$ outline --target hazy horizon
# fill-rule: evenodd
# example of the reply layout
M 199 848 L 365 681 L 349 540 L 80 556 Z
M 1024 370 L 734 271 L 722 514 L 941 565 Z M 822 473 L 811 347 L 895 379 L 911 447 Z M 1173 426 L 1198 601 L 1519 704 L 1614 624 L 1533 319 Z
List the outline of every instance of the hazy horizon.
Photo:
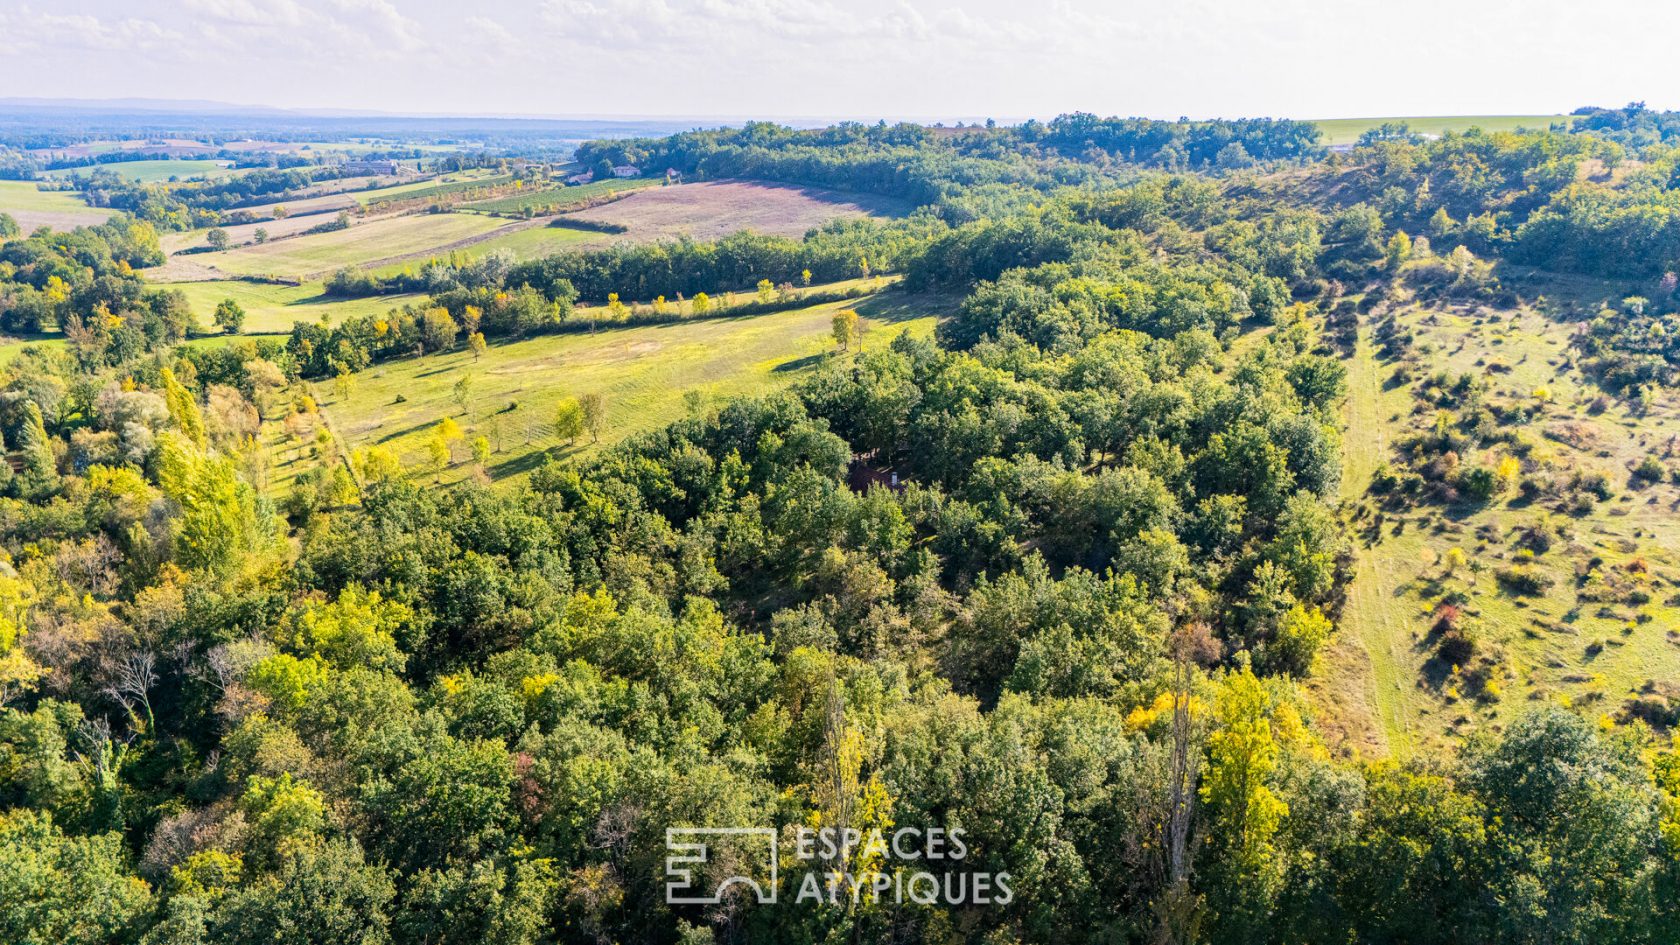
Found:
M 106 108 L 116 111 L 219 115 L 259 115 L 270 112 L 307 117 L 518 120 L 564 122 L 671 122 L 675 121 L 728 122 L 763 120 L 810 124 L 849 121 L 976 122 L 991 118 L 999 124 L 1013 124 L 1035 119 L 1048 120 L 1058 114 L 1012 115 L 863 114 L 671 113 L 531 113 L 394 111 L 323 106 L 278 106 L 261 102 L 227 102 L 211 100 L 144 98 L 57 98 L 37 96 L 0 96 L 0 107 L 97 111 Z M 1335 115 L 1140 115 L 1129 112 L 1106 112 L 1103 114 L 1170 120 L 1187 118 L 1193 121 L 1248 117 L 1274 117 L 1313 121 L 1451 118 L 1487 116 L 1544 118 L 1567 114 L 1584 105 L 1619 107 L 1628 103 L 1582 103 L 1541 112 L 1341 114 Z
M 466 10 L 439 0 L 74 0 L 47 7 L 7 0 L 0 5 L 0 56 L 13 97 L 211 99 L 245 107 L 376 112 L 407 116 L 594 118 L 898 118 L 935 121 L 1042 118 L 1073 110 L 1160 118 L 1266 116 L 1305 118 L 1561 113 L 1583 105 L 1680 105 L 1666 39 L 1680 24 L 1680 7 L 1634 0 L 1586 8 L 1563 2 L 1468 7 L 1443 0 L 1425 0 L 1397 19 L 1374 3 L 1289 0 L 1262 8 L 1220 0 L 1169 4 L 1060 0 L 1034 12 L 997 0 L 952 5 L 931 0 L 868 0 L 844 6 L 825 0 L 489 0 Z

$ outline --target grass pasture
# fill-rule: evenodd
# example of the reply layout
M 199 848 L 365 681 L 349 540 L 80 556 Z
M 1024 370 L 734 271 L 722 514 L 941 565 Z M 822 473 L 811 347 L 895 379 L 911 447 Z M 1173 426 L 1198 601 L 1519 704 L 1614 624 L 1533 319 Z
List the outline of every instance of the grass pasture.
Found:
M 1414 133 L 1438 136 L 1450 131 L 1465 131 L 1471 128 L 1479 128 L 1485 131 L 1543 130 L 1558 122 L 1570 123 L 1574 117 L 1565 115 L 1491 115 L 1487 116 L 1441 116 L 1346 118 L 1313 120 L 1323 134 L 1321 143 L 1325 145 L 1352 144 L 1366 131 L 1388 123 L 1406 123 Z
M 208 159 L 156 159 L 129 161 L 47 171 L 43 176 L 61 178 L 77 174 L 88 177 L 94 170 L 110 170 L 122 179 L 144 183 L 154 183 L 178 178 L 183 180 L 196 177 L 217 178 L 243 173 L 246 169 L 230 167 L 221 161 Z
M 562 397 L 596 393 L 606 398 L 609 416 L 602 445 L 682 417 L 686 391 L 698 391 L 710 402 L 736 396 L 760 394 L 789 385 L 832 354 L 830 323 L 835 310 L 856 307 L 871 330 L 865 344 L 883 344 L 900 331 L 929 334 L 946 301 L 888 293 L 847 302 L 803 306 L 769 314 L 543 336 L 493 345 L 480 359 L 465 350 L 388 363 L 358 374 L 348 398 L 338 399 L 331 380 L 315 384 L 316 395 L 337 434 L 352 448 L 382 443 L 394 449 L 407 465 L 424 467 L 430 433 L 442 416 L 453 416 L 470 437 L 486 435 L 495 450 L 487 472 L 498 480 L 520 479 L 548 456 L 581 456 L 596 448 L 585 438 L 573 447 L 557 441 L 549 429 L 555 406 Z M 455 482 L 473 473 L 465 444 L 456 445 L 456 461 L 440 478 Z M 451 396 L 455 383 L 467 376 L 470 390 L 464 413 Z
M 28 346 L 37 346 L 49 350 L 62 348 L 66 340 L 60 335 L 47 335 L 38 337 L 22 338 L 11 336 L 0 336 L 0 368 L 8 364 Z
M 232 299 L 244 309 L 247 317 L 242 334 L 287 333 L 298 321 L 337 323 L 346 319 L 367 314 L 380 314 L 390 309 L 423 298 L 418 295 L 397 295 L 350 299 L 331 298 L 323 295 L 321 283 L 310 283 L 300 286 L 228 280 L 157 284 L 156 289 L 177 290 L 185 294 L 202 330 L 215 331 L 212 316 L 217 305 L 225 299 Z
M 1397 462 L 1391 446 L 1400 436 L 1432 421 L 1433 410 L 1414 410 L 1416 378 L 1401 382 L 1364 338 L 1350 363 L 1344 466 L 1344 497 L 1357 504 L 1355 577 L 1337 641 L 1321 662 L 1320 711 L 1344 737 L 1344 745 L 1369 753 L 1418 754 L 1477 724 L 1498 726 L 1537 702 L 1553 700 L 1596 714 L 1613 714 L 1649 684 L 1680 680 L 1680 484 L 1643 483 L 1629 473 L 1639 459 L 1656 454 L 1669 466 L 1680 466 L 1671 441 L 1680 419 L 1680 397 L 1667 390 L 1648 413 L 1638 416 L 1600 392 L 1569 363 L 1570 324 L 1528 309 L 1499 311 L 1416 307 L 1399 314 L 1428 369 L 1484 377 L 1490 401 L 1537 403 L 1540 414 L 1514 430 L 1524 450 L 1522 476 L 1561 480 L 1598 473 L 1608 476 L 1610 496 L 1583 511 L 1543 498 L 1531 502 L 1512 491 L 1485 503 L 1423 504 L 1382 508 L 1364 492 L 1380 462 Z M 1476 691 L 1437 655 L 1433 612 L 1443 598 L 1460 595 L 1478 638 L 1476 662 L 1493 660 L 1496 692 Z M 1549 584 L 1541 593 L 1513 590 L 1498 577 L 1514 566 L 1530 569 Z M 1645 586 L 1648 600 L 1605 600 L 1595 589 L 1603 580 Z M 1529 535 L 1537 529 L 1556 536 L 1537 552 Z M 1449 567 L 1451 549 L 1463 551 L 1466 565 Z M 1462 460 L 1491 464 L 1493 450 Z
M 60 230 L 101 223 L 110 218 L 110 211 L 87 206 L 77 193 L 69 191 L 42 191 L 35 183 L 26 181 L 0 181 L 0 211 L 12 215 L 26 235 L 43 225 Z
M 298 236 L 313 228 L 334 221 L 336 214 L 293 215 L 280 220 L 262 220 L 257 222 L 220 227 L 228 237 L 230 248 L 256 243 L 256 230 L 264 230 L 270 240 Z M 171 232 L 160 234 L 160 244 L 166 254 L 173 254 L 185 249 L 207 246 L 208 228 L 182 232 Z

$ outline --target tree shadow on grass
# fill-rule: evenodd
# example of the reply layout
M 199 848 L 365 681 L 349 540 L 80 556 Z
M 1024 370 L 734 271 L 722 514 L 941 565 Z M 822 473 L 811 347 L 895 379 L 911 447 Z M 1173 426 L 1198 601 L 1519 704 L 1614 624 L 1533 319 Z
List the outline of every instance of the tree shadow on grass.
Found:
M 551 459 L 563 460 L 575 456 L 589 445 L 587 441 L 581 440 L 574 446 L 567 446 L 540 448 L 493 465 L 489 467 L 489 472 L 493 479 L 497 480 L 530 472 L 544 465 Z
M 943 318 L 955 314 L 960 305 L 961 297 L 940 293 L 925 292 L 914 293 L 894 288 L 860 300 L 854 308 L 862 316 L 880 325 L 892 324 L 929 316 Z
M 381 434 L 374 442 L 382 444 L 401 437 L 436 425 L 437 420 L 427 420 Z
M 789 360 L 776 365 L 771 370 L 775 373 L 784 373 L 800 371 L 818 365 L 826 359 L 827 355 L 823 354 L 814 354 Z

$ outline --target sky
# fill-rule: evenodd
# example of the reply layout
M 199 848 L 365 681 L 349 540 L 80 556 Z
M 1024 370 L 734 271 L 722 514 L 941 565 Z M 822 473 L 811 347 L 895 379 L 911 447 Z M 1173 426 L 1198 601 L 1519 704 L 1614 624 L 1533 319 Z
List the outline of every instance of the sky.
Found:
M 1158 0 L 282 0 L 0 0 L 0 95 L 12 97 L 193 99 L 305 109 L 364 109 L 406 114 L 1007 120 L 1079 111 L 1160 118 L 1265 116 L 1307 118 L 1426 115 L 1547 114 L 1643 99 L 1654 107 L 1680 108 L 1679 3 L 1666 0 Z

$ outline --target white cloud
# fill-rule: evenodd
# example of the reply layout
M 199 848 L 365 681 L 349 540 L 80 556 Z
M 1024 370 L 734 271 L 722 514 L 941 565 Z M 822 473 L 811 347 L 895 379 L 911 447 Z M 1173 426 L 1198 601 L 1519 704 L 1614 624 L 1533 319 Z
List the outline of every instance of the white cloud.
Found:
M 189 25 L 206 42 L 234 55 L 260 58 L 263 50 L 283 50 L 307 60 L 334 58 L 347 54 L 383 58 L 419 52 L 427 48 L 419 22 L 405 15 L 387 0 L 185 0 L 184 7 L 195 15 Z
M 630 53 L 678 51 L 709 55 L 724 51 L 776 56 L 790 52 L 788 45 L 832 48 L 867 43 L 926 41 L 936 37 L 925 15 L 907 2 L 897 2 L 869 10 L 869 4 L 838 4 L 822 0 L 545 0 L 541 7 L 542 19 L 557 40 L 596 49 L 607 43 Z
M 300 28 L 309 23 L 310 18 L 305 8 L 293 0 L 185 0 L 185 7 L 200 17 L 226 24 L 259 28 Z
M 0 12 L 0 45 L 16 51 L 61 49 L 111 51 L 129 50 L 149 51 L 179 40 L 181 36 L 151 20 L 133 17 L 102 17 L 84 13 L 59 13 L 38 11 L 26 5 L 11 13 Z
M 482 16 L 471 16 L 465 21 L 469 37 L 481 42 L 498 45 L 515 45 L 520 42 L 518 38 L 499 22 Z

